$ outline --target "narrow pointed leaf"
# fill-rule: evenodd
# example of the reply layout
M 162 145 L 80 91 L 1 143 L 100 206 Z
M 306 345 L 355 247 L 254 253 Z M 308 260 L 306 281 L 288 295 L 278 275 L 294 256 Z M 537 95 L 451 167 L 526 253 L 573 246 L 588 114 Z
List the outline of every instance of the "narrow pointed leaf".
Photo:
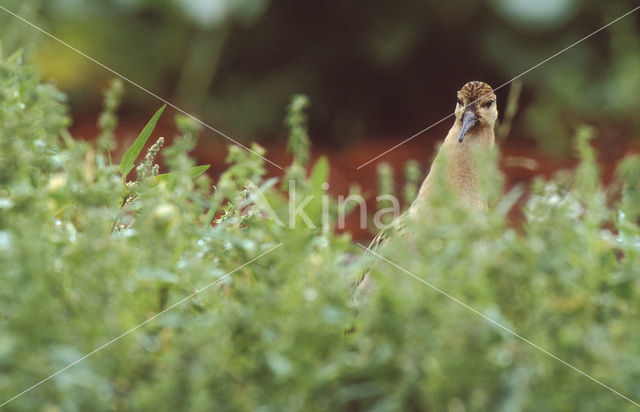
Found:
M 158 121 L 166 106 L 163 105 L 155 114 L 123 156 L 119 168 L 121 174 L 124 181 L 134 167 L 135 161 L 144 147 L 147 141 L 154 129 Z
M 202 165 L 191 168 L 189 172 L 190 179 L 195 179 L 207 171 L 210 167 L 210 165 Z M 163 173 L 165 174 L 160 174 L 156 176 L 157 182 L 160 183 L 165 182 L 171 178 L 175 173 Z
M 325 156 L 321 156 L 316 162 L 310 174 L 309 180 L 311 189 L 317 192 L 321 192 L 321 187 L 323 183 L 327 182 L 329 175 L 329 162 Z
M 195 167 L 190 170 L 190 176 L 193 180 L 194 179 L 206 172 L 210 167 L 210 165 L 201 165 Z

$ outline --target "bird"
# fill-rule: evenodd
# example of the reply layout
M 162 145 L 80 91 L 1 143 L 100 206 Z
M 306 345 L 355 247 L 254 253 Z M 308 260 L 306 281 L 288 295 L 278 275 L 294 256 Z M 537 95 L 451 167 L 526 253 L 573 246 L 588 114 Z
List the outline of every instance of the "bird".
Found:
M 393 222 L 390 230 L 382 231 L 374 238 L 369 247 L 369 251 L 375 251 L 388 241 L 392 241 L 393 237 L 398 235 L 415 242 L 416 232 L 415 223 L 420 224 L 433 218 L 430 209 L 430 203 L 434 196 L 437 176 L 444 176 L 446 183 L 460 204 L 471 209 L 486 209 L 487 205 L 480 190 L 479 183 L 479 171 L 473 160 L 476 149 L 492 149 L 495 145 L 495 126 L 498 116 L 497 99 L 493 89 L 489 84 L 481 81 L 469 81 L 456 94 L 455 121 L 445 138 L 432 164 L 430 171 L 422 183 L 417 196 L 408 209 Z M 372 285 L 369 270 L 375 259 L 371 259 L 356 281 L 355 289 L 351 300 L 358 304 L 360 298 Z
M 455 116 L 455 121 L 444 140 L 433 163 L 429 173 L 423 182 L 416 198 L 407 211 L 410 217 L 420 218 L 428 204 L 433 193 L 434 177 L 443 172 L 449 186 L 461 203 L 474 208 L 486 208 L 486 203 L 482 198 L 478 185 L 479 173 L 473 162 L 474 149 L 479 147 L 488 149 L 495 146 L 495 134 L 494 130 L 498 115 L 496 96 L 491 86 L 486 83 L 478 81 L 472 81 L 465 84 L 457 93 Z M 439 159 L 443 157 L 447 157 L 444 165 Z M 443 165 L 446 170 L 439 170 Z

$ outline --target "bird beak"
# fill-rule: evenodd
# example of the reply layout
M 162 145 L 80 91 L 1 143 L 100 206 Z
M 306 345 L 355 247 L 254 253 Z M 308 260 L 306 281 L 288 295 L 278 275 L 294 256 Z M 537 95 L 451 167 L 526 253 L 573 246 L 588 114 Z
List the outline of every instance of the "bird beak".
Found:
M 475 126 L 478 122 L 478 118 L 473 112 L 469 110 L 464 113 L 462 121 L 462 126 L 459 138 L 459 142 L 462 143 L 466 134 L 467 134 L 468 130 Z

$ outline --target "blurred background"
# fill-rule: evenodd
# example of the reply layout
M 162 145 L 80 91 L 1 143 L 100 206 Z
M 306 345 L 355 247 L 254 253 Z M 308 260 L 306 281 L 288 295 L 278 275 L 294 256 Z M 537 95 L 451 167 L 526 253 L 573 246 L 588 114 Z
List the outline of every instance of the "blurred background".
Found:
M 241 142 L 257 141 L 267 148 L 267 157 L 279 163 L 287 161 L 283 120 L 287 103 L 294 93 L 304 93 L 310 98 L 309 127 L 315 154 L 328 154 L 332 167 L 332 184 L 341 191 L 352 181 L 359 181 L 365 188 L 373 184 L 375 163 L 357 172 L 354 168 L 451 113 L 455 105 L 455 91 L 469 80 L 483 80 L 497 87 L 636 6 L 628 1 L 567 0 L 411 1 L 396 3 L 380 0 L 366 2 L 278 0 L 5 0 L 1 4 L 134 81 L 161 96 Z M 513 182 L 536 173 L 549 172 L 570 164 L 571 137 L 580 123 L 596 127 L 602 163 L 607 164 L 637 148 L 636 137 L 640 128 L 640 14 L 634 13 L 524 76 L 512 129 L 502 149 L 512 158 L 529 157 L 535 162 L 507 162 Z M 36 62 L 45 77 L 67 94 L 73 113 L 75 135 L 88 138 L 97 134 L 95 124 L 102 105 L 102 93 L 115 75 L 0 10 L 0 40 L 4 55 L 20 47 L 26 59 Z M 128 84 L 123 106 L 119 110 L 122 139 L 131 139 L 162 103 Z M 396 165 L 414 157 L 427 167 L 435 144 L 443 138 L 451 123 L 447 120 L 381 159 Z M 213 174 L 222 170 L 228 141 L 206 129 L 196 155 L 212 165 Z M 497 92 L 502 112 L 510 86 Z M 165 114 L 161 127 L 172 128 L 173 116 Z

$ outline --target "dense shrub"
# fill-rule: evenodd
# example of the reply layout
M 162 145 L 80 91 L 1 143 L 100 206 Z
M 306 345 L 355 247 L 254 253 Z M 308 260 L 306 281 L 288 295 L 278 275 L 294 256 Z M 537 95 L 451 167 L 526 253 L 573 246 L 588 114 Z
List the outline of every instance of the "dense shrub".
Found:
M 361 249 L 329 227 L 320 227 L 322 202 L 317 195 L 305 209 L 318 228 L 281 226 L 252 202 L 259 187 L 274 213 L 287 223 L 288 200 L 277 181 L 265 178 L 262 159 L 232 146 L 227 170 L 214 185 L 205 174 L 193 179 L 193 162 L 186 153 L 194 147 L 198 129 L 184 117 L 176 120 L 181 131 L 170 146 L 159 151 L 171 173 L 158 178 L 153 155 L 138 163 L 136 183 L 125 184 L 120 167 L 109 162 L 117 88 L 111 91 L 98 145 L 73 139 L 66 131 L 68 120 L 62 96 L 20 65 L 17 56 L 0 62 L 0 398 L 3 402 L 165 309 L 171 309 L 7 404 L 5 410 L 205 410 L 540 410 L 620 411 L 635 408 L 631 403 L 478 315 L 483 314 L 634 400 L 640 400 L 639 292 L 640 234 L 639 226 L 640 160 L 631 157 L 620 169 L 621 200 L 608 202 L 599 180 L 587 128 L 579 133 L 577 147 L 582 160 L 575 174 L 533 184 L 522 227 L 512 228 L 505 217 L 519 193 L 501 196 L 501 179 L 493 158 L 486 161 L 485 186 L 493 205 L 490 212 L 472 213 L 452 201 L 444 189 L 434 205 L 436 221 L 416 225 L 419 243 L 388 242 L 378 253 L 479 312 L 475 313 L 380 258 L 372 270 L 377 283 L 358 307 L 350 304 L 353 280 L 360 267 Z M 300 196 L 321 193 L 327 172 L 326 161 L 317 162 L 308 178 L 294 169 Z M 309 150 L 300 141 L 292 150 Z

